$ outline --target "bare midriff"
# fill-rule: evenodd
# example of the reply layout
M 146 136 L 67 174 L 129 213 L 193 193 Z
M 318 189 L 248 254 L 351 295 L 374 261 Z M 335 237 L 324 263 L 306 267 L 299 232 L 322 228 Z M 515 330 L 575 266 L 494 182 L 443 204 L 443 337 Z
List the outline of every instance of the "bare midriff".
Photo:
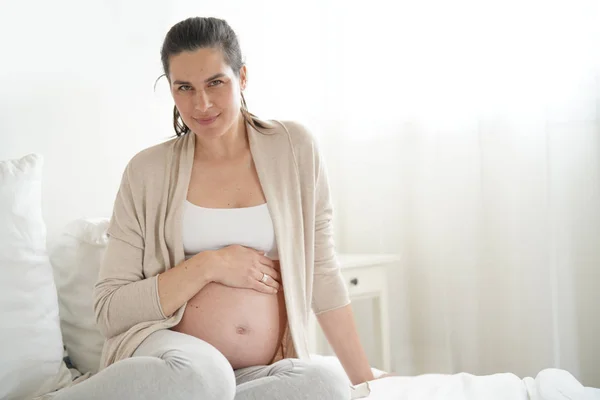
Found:
M 209 343 L 219 350 L 228 360 L 234 369 L 252 366 L 270 364 L 279 349 L 287 321 L 283 291 L 279 290 L 277 294 L 264 294 L 254 290 L 228 287 L 218 283 L 211 282 L 189 300 L 182 319 L 179 324 L 171 329 L 194 336 Z

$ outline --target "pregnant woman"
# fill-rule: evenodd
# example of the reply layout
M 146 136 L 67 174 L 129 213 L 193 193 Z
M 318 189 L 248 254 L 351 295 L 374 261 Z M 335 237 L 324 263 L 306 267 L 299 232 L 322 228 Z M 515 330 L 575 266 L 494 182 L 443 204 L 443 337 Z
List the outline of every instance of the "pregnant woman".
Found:
M 175 102 L 173 115 L 176 138 L 138 153 L 127 165 L 116 199 L 108 233 L 110 238 L 94 294 L 98 326 L 106 337 L 100 373 L 57 394 L 58 400 L 89 399 L 203 400 L 350 399 L 350 389 L 345 377 L 309 359 L 307 344 L 307 322 L 311 307 L 352 383 L 374 379 L 359 341 L 347 292 L 338 267 L 332 237 L 331 204 L 325 167 L 313 137 L 298 123 L 261 120 L 248 112 L 243 94 L 248 79 L 236 35 L 225 21 L 212 18 L 190 18 L 173 26 L 165 38 L 161 53 L 163 68 Z

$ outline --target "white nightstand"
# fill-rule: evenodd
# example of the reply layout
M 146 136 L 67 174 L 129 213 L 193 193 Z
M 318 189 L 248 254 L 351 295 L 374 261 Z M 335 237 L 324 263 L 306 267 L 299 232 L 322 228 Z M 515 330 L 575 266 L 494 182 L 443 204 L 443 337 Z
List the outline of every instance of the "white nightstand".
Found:
M 390 327 L 388 306 L 389 302 L 388 291 L 388 267 L 399 267 L 400 259 L 399 255 L 365 254 L 339 254 L 338 257 L 353 305 L 359 300 L 371 300 L 374 306 L 372 315 L 361 315 L 354 309 L 356 321 L 359 329 L 366 324 L 373 324 L 372 329 L 373 338 L 366 338 L 361 336 L 361 341 L 374 340 L 379 353 L 375 361 L 373 356 L 368 354 L 371 364 L 376 367 L 387 371 L 391 371 Z M 327 355 L 333 354 L 331 349 L 312 311 L 309 323 L 309 349 L 312 354 Z M 373 318 L 369 322 L 368 318 Z

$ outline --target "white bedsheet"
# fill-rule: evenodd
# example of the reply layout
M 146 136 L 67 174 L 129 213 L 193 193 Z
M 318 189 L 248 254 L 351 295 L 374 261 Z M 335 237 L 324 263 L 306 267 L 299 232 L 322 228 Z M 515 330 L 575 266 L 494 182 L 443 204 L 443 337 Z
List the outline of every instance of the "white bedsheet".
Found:
M 535 379 L 531 378 L 521 379 L 514 374 L 506 373 L 484 376 L 476 376 L 464 373 L 449 375 L 424 375 L 413 377 L 390 377 L 370 382 L 371 393 L 365 400 L 568 400 L 600 400 L 600 390 L 584 387 L 567 371 L 555 369 L 547 369 L 540 372 Z
M 567 371 L 556 369 L 545 369 L 538 374 L 535 379 L 530 377 L 522 379 L 512 373 L 505 373 L 483 376 L 477 376 L 465 373 L 449 375 L 439 374 L 430 374 L 411 377 L 403 377 L 397 376 L 384 378 L 369 382 L 370 394 L 362 399 L 367 400 L 600 400 L 600 389 L 586 388 L 574 377 Z M 343 368 L 336 357 L 326 357 L 315 355 L 310 355 L 313 360 L 323 362 L 343 373 Z M 373 368 L 375 378 L 383 372 Z M 360 392 L 360 387 L 355 393 Z

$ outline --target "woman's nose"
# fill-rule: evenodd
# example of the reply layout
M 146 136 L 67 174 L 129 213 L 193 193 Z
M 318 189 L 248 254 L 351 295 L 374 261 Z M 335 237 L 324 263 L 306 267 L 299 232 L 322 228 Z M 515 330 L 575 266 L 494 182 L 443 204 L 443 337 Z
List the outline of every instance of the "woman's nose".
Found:
M 203 90 L 199 90 L 197 93 L 195 100 L 195 109 L 200 110 L 198 111 L 204 112 L 208 110 L 212 105 L 210 98 L 207 93 Z

